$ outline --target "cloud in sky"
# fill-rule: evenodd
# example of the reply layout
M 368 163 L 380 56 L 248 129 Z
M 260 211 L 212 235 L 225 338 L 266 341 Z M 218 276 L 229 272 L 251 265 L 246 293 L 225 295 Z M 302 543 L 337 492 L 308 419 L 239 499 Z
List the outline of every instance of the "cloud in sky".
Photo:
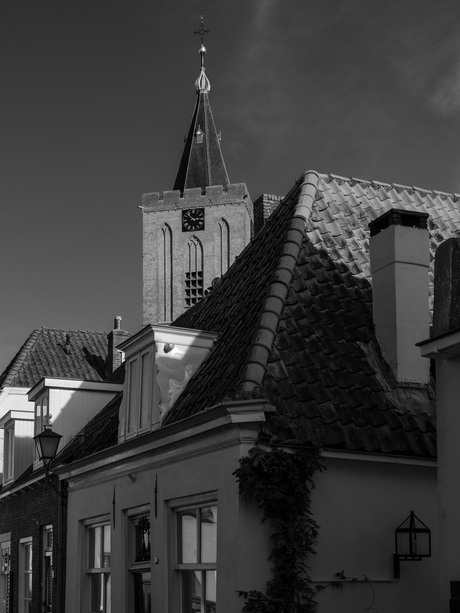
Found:
M 454 112 L 460 112 L 460 49 L 457 53 L 457 59 L 455 64 L 439 82 L 431 98 L 432 103 L 435 108 L 442 113 L 448 115 Z
M 388 53 L 388 58 L 402 86 L 412 95 L 420 96 L 426 105 L 434 111 L 446 115 L 460 112 L 460 41 L 458 34 L 460 23 L 460 5 L 456 3 L 445 7 L 443 11 L 437 10 L 436 6 L 429 4 L 422 5 L 420 11 L 413 11 L 411 21 L 400 23 L 395 19 L 396 26 L 393 30 L 393 34 L 389 39 L 391 46 Z

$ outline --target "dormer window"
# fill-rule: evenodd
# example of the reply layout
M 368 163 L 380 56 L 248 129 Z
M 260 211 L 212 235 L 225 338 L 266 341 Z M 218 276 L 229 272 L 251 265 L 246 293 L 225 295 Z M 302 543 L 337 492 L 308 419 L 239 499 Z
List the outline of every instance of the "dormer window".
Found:
M 199 144 L 203 142 L 203 138 L 204 134 L 199 125 L 198 127 L 195 134 L 196 138 L 196 142 Z
M 4 430 L 3 479 L 3 485 L 9 484 L 20 476 L 33 460 L 33 443 L 32 439 L 34 428 L 34 413 L 30 411 L 18 410 L 20 411 L 10 410 L 3 415 L 0 420 L 0 428 Z
M 150 429 L 153 386 L 153 346 L 139 350 L 139 351 L 127 361 L 128 403 L 130 409 L 127 413 L 127 435 L 130 436 L 139 434 Z
M 14 465 L 14 423 L 5 429 L 4 438 L 4 482 L 6 483 L 12 480 L 14 475 L 13 471 Z
M 47 393 L 40 397 L 35 403 L 34 437 L 43 431 L 45 426 L 49 421 L 50 417 L 49 410 L 49 398 Z M 34 460 L 37 461 L 39 460 L 36 448 L 34 448 Z
M 147 326 L 120 346 L 126 354 L 126 374 L 123 397 L 119 417 L 119 443 L 159 427 L 164 417 L 171 409 L 190 379 L 200 366 L 209 353 L 216 335 L 211 333 L 168 326 Z

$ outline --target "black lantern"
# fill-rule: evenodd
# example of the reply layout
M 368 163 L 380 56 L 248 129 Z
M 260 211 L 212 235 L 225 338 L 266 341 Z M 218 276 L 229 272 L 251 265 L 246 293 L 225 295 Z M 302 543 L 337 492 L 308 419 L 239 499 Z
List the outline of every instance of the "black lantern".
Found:
M 51 426 L 45 424 L 44 430 L 35 436 L 34 439 L 40 461 L 42 459 L 45 469 L 46 479 L 48 482 L 49 470 L 49 464 L 55 459 L 60 440 L 62 436 L 52 431 Z
M 394 575 L 395 579 L 400 577 L 400 561 L 420 561 L 425 557 L 431 557 L 431 530 L 411 511 L 410 515 L 396 528 L 395 533 Z

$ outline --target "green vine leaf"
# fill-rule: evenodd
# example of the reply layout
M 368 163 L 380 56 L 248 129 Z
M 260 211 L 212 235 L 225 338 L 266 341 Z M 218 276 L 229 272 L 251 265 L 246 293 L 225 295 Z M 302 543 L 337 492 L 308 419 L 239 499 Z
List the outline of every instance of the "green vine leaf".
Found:
M 298 443 L 289 450 L 279 447 L 272 447 L 268 449 L 254 448 L 250 450 L 248 455 L 240 459 L 238 468 L 234 473 L 239 485 L 239 490 L 245 501 L 256 503 L 262 511 L 261 521 L 269 521 L 273 546 L 269 558 L 272 563 L 272 579 L 267 583 L 266 594 L 256 590 L 240 593 L 245 599 L 244 611 L 248 613 L 313 613 L 318 606 L 313 597 L 317 590 L 312 587 L 308 572 L 308 557 L 315 553 L 314 546 L 317 539 L 319 528 L 312 515 L 311 506 L 313 483 L 313 474 L 323 469 L 319 450 L 311 445 L 302 445 Z

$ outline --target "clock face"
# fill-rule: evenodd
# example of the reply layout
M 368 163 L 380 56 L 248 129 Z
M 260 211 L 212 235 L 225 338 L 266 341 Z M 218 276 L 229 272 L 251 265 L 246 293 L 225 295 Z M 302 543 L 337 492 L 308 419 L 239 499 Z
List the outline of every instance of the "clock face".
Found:
M 204 208 L 203 207 L 199 208 L 182 210 L 182 231 L 191 231 L 204 230 L 205 226 L 205 215 Z

